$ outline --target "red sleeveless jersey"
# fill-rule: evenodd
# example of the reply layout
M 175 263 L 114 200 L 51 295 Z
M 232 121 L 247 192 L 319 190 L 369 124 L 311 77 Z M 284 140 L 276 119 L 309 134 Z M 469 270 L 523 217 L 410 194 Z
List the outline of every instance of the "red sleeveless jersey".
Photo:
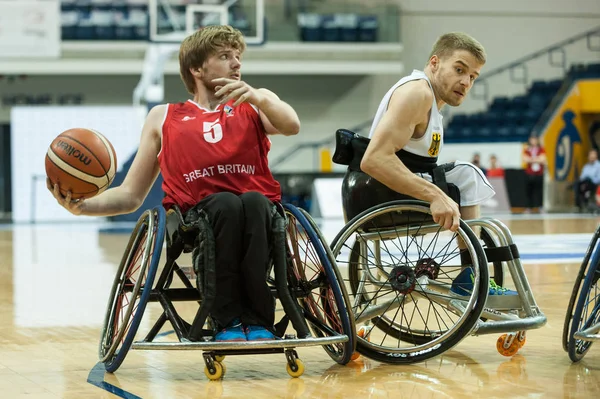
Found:
M 158 159 L 163 179 L 162 188 L 166 195 L 163 201 L 164 208 L 168 209 L 175 204 L 184 212 L 196 205 L 202 199 L 212 194 L 223 192 L 229 192 L 239 195 L 246 192 L 257 191 L 273 201 L 281 201 L 280 185 L 273 177 L 268 166 L 267 155 L 270 149 L 270 141 L 265 132 L 257 109 L 246 102 L 234 108 L 233 101 L 218 106 L 215 111 L 205 109 L 189 99 L 186 103 L 169 104 L 162 128 L 162 144 Z

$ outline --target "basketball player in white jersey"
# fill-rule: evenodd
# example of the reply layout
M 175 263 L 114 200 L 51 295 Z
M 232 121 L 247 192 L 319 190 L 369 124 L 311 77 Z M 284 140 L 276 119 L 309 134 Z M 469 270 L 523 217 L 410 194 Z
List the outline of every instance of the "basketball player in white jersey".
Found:
M 446 171 L 446 181 L 455 185 L 460 193 L 460 205 L 432 182 L 432 176 L 427 173 L 412 173 L 395 153 L 402 150 L 418 157 L 437 158 L 443 146 L 443 123 L 440 111 L 444 105 L 457 106 L 461 104 L 472 87 L 486 61 L 485 50 L 479 42 L 465 33 L 449 33 L 441 36 L 434 45 L 428 61 L 423 71 L 416 70 L 396 83 L 386 94 L 380 104 L 370 131 L 370 141 L 360 164 L 361 170 L 394 191 L 428 202 L 434 221 L 446 229 L 457 231 L 461 217 L 466 220 L 478 218 L 480 214 L 479 205 L 492 197 L 496 193 L 480 169 L 467 162 L 456 162 L 453 168 Z M 515 291 L 508 290 L 491 283 L 490 295 L 516 295 Z M 468 282 L 470 270 L 465 269 L 456 279 Z M 451 289 L 460 295 L 460 284 Z
M 479 217 L 479 205 L 494 195 L 494 190 L 480 170 L 470 163 L 457 162 L 454 168 L 446 173 L 446 180 L 458 187 L 461 197 L 460 206 L 439 188 L 432 183 L 429 174 L 413 174 L 395 154 L 402 149 L 417 156 L 437 158 L 443 146 L 443 127 L 441 110 L 444 105 L 459 106 L 465 98 L 486 61 L 485 49 L 478 41 L 464 33 L 449 33 L 440 37 L 435 44 L 424 71 L 414 70 L 411 75 L 404 77 L 388 91 L 381 102 L 370 131 L 371 140 L 360 165 L 363 171 L 395 191 L 430 203 L 434 221 L 447 229 L 454 231 L 458 230 L 459 218 L 470 219 Z

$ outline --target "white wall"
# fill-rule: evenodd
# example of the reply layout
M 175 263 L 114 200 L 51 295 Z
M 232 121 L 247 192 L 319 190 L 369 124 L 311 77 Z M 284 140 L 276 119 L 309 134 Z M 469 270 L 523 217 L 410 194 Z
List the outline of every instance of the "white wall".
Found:
M 45 175 L 45 156 L 52 140 L 65 130 L 76 127 L 87 127 L 96 129 L 105 135 L 115 149 L 117 156 L 117 170 L 121 170 L 122 166 L 138 148 L 139 140 L 145 109 L 128 106 L 114 106 L 110 107 L 14 107 L 12 111 L 11 138 L 12 217 L 14 222 L 44 222 L 55 221 L 88 222 L 95 218 L 74 216 L 60 206 L 46 188 Z M 31 194 L 35 189 L 35 195 Z

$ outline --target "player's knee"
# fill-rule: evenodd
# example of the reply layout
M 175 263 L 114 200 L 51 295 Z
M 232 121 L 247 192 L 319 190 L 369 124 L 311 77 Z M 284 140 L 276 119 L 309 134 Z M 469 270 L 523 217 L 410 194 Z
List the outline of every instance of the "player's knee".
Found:
M 242 202 L 240 198 L 236 195 L 232 193 L 228 192 L 223 192 L 214 194 L 215 198 L 215 205 L 217 211 L 229 213 L 231 215 L 241 213 L 242 209 Z
M 268 198 L 262 194 L 257 192 L 247 192 L 239 196 L 243 206 L 245 213 L 252 212 L 257 212 L 268 211 L 272 204 Z

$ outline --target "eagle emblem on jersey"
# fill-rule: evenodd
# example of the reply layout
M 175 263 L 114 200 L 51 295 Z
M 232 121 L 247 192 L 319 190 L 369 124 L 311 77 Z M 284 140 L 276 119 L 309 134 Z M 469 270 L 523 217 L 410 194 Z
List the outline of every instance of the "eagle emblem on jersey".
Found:
M 441 139 L 441 134 L 438 132 L 433 132 L 430 146 L 428 150 L 428 154 L 432 157 L 437 157 L 439 153 L 440 149 Z

